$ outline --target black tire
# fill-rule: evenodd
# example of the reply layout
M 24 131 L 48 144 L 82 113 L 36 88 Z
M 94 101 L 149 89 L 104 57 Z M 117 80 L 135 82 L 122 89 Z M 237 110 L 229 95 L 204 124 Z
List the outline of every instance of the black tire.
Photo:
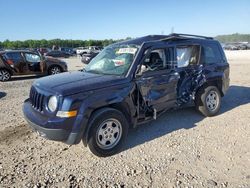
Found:
M 53 75 L 57 74 L 62 73 L 62 68 L 61 67 L 56 65 L 53 65 L 49 68 L 48 73 L 49 75 Z
M 4 69 L 0 69 L 0 81 L 2 82 L 9 81 L 11 78 L 11 74 L 8 70 Z
M 126 139 L 128 132 L 129 125 L 124 115 L 119 111 L 115 109 L 111 108 L 104 108 L 95 112 L 92 116 L 90 120 L 89 125 L 91 128 L 89 133 L 88 146 L 91 152 L 97 156 L 101 157 L 105 157 L 113 155 L 119 152 L 122 147 L 122 146 Z M 112 128 L 112 130 L 119 129 L 120 133 L 107 132 L 111 130 L 108 130 L 110 124 L 108 124 L 114 120 L 116 120 L 115 122 L 111 124 Z M 116 140 L 112 146 L 108 144 L 113 142 L 106 141 L 105 137 L 107 136 L 109 138 L 106 138 L 111 140 L 110 134 Z M 104 136 L 100 134 L 98 133 L 103 132 Z M 105 145 L 101 143 L 101 141 L 105 142 Z M 119 121 L 120 125 L 117 125 Z M 105 122 L 106 124 L 106 128 L 104 128 L 105 126 Z M 105 131 L 106 133 L 108 135 L 105 135 Z
M 196 109 L 201 112 L 204 116 L 209 117 L 214 116 L 219 112 L 221 104 L 221 95 L 219 90 L 214 86 L 207 86 L 209 87 L 202 88 L 199 90 L 196 96 L 195 105 L 196 103 Z

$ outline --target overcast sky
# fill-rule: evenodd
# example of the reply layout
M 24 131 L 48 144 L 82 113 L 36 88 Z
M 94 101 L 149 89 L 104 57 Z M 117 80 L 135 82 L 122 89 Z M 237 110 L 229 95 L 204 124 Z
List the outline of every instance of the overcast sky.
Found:
M 206 1 L 196 0 L 178 0 L 180 1 L 169 0 L 86 0 L 0 0 L 0 41 L 6 40 L 47 39 L 61 38 L 62 39 L 117 39 L 129 37 L 138 37 L 150 34 L 169 34 L 173 28 L 174 32 L 196 34 L 211 36 L 215 36 L 220 34 L 245 33 L 250 34 L 250 0 L 241 0 L 237 1 L 229 0 L 210 0 Z

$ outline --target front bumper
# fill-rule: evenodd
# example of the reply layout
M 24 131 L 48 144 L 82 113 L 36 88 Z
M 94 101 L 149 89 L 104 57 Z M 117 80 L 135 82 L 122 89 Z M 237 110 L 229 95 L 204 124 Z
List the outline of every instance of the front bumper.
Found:
M 58 141 L 63 142 L 70 145 L 77 144 L 81 141 L 82 137 L 81 131 L 77 132 L 72 132 L 72 130 L 59 128 L 58 123 L 59 125 L 58 121 L 48 120 L 50 121 L 45 121 L 41 114 L 34 109 L 33 108 L 30 103 L 28 99 L 24 102 L 23 109 L 23 113 L 26 120 L 32 129 L 36 132 L 41 136 L 50 140 Z M 68 121 L 63 121 L 63 120 L 59 122 L 65 127 L 64 123 L 68 123 Z

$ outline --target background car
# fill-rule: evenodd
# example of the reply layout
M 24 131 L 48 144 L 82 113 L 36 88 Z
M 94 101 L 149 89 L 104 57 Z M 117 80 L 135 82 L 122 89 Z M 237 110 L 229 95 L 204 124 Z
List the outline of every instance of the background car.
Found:
M 59 51 L 60 49 L 60 51 L 65 52 L 71 55 L 76 55 L 76 51 L 72 48 L 66 47 L 60 47 Z
M 95 57 L 99 54 L 97 53 L 88 53 L 86 54 L 82 54 L 81 61 L 82 63 L 87 64 Z
M 77 48 L 77 52 L 76 50 L 77 55 L 87 54 L 90 53 L 88 54 L 93 53 L 99 53 L 103 48 L 99 46 L 89 46 L 87 47 L 81 47 Z
M 56 50 L 52 50 L 54 51 L 51 51 L 47 53 L 43 54 L 46 56 L 54 57 L 59 58 L 68 58 L 72 55 L 67 52 Z
M 67 71 L 67 65 L 64 61 L 52 58 L 44 57 L 39 54 L 39 53 L 28 51 L 21 50 L 18 50 L 14 51 L 8 51 L 0 52 L 0 81 L 7 81 L 11 79 L 11 76 L 16 75 L 29 75 L 33 74 L 40 75 L 51 75 L 56 74 Z
M 248 49 L 247 44 L 240 44 L 236 46 L 239 48 L 237 49 L 242 50 L 247 50 Z
M 47 48 L 40 48 L 36 50 L 41 54 L 42 55 L 43 55 L 51 51 L 51 49 Z
M 238 50 L 238 47 L 236 45 L 230 44 L 226 44 L 223 48 L 223 49 L 228 50 Z

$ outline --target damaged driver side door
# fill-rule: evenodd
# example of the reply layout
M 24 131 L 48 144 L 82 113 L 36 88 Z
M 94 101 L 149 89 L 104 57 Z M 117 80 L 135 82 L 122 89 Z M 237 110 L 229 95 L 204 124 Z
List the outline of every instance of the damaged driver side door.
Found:
M 162 47 L 160 48 L 154 48 L 147 51 L 142 61 L 137 75 L 136 76 L 136 83 L 141 95 L 143 101 L 141 102 L 146 105 L 147 109 L 154 112 L 154 117 L 158 113 L 166 110 L 175 106 L 177 98 L 177 86 L 179 78 L 179 74 L 175 71 L 174 67 L 175 47 Z

